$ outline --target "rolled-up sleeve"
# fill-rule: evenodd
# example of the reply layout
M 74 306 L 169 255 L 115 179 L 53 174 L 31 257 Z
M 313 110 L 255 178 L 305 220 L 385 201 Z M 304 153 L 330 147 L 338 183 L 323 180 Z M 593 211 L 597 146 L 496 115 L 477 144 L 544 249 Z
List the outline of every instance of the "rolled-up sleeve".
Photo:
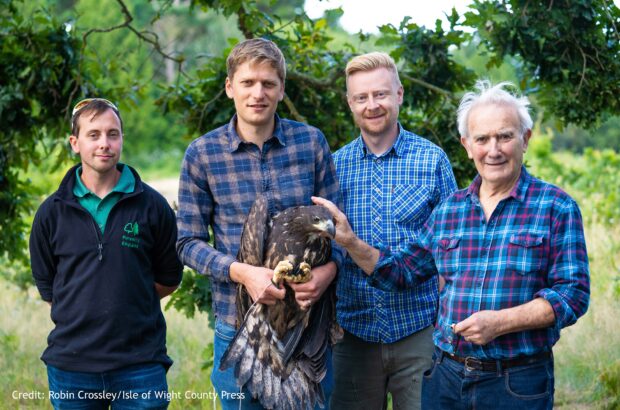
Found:
M 380 256 L 373 272 L 368 279 L 371 286 L 378 288 L 385 291 L 395 291 L 410 288 L 415 286 L 421 282 L 438 273 L 437 268 L 431 250 L 431 244 L 433 240 L 432 229 L 433 219 L 432 216 L 425 226 L 418 240 L 410 243 L 398 252 L 394 253 L 387 247 L 379 247 Z
M 551 304 L 555 314 L 555 331 L 574 324 L 587 310 L 589 305 L 590 291 L 589 265 L 583 229 L 582 217 L 576 203 L 571 200 L 560 206 L 553 222 L 552 235 L 550 243 L 549 268 L 547 274 L 547 282 L 550 286 L 537 292 L 535 296 L 543 298 Z
M 213 197 L 209 188 L 206 173 L 201 169 L 195 144 L 191 144 L 186 151 L 182 165 L 179 184 L 179 203 L 177 215 L 178 238 L 176 247 L 179 257 L 183 264 L 188 266 L 200 273 L 208 276 L 217 281 L 230 281 L 229 270 L 235 258 L 218 251 L 210 245 L 209 224 L 213 217 L 214 207 Z

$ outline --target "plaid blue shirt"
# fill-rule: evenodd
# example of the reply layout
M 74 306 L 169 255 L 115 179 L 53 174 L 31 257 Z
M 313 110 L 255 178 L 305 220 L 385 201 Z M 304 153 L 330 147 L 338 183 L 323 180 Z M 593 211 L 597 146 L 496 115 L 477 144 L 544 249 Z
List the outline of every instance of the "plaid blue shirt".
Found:
M 479 175 L 467 189 L 459 191 L 437 208 L 427 223 L 423 234 L 400 253 L 393 253 L 388 249 L 383 249 L 371 282 L 387 291 L 409 286 L 439 272 L 446 280 L 446 285 L 441 294 L 438 320 L 434 334 L 434 342 L 441 350 L 461 356 L 498 359 L 527 355 L 550 350 L 560 337 L 560 329 L 572 324 L 586 312 L 589 302 L 589 268 L 581 215 L 577 204 L 560 189 L 533 177 L 522 166 L 520 178 L 508 198 L 501 200 L 487 222 L 478 197 L 481 180 Z M 522 305 L 538 297 L 546 299 L 551 305 L 555 314 L 555 325 L 548 328 L 523 331 L 503 335 L 483 346 L 472 344 L 453 334 L 450 326 L 481 310 L 498 310 Z
M 361 239 L 375 247 L 386 246 L 397 248 L 415 240 L 434 207 L 456 190 L 456 184 L 452 170 L 446 155 L 441 149 L 427 140 L 405 130 L 399 126 L 399 134 L 392 148 L 381 156 L 376 156 L 366 148 L 361 136 L 336 152 L 334 158 L 345 206 L 344 210 L 353 229 Z M 396 292 L 380 290 L 369 285 L 367 275 L 347 256 L 343 269 L 339 273 L 337 289 L 338 296 L 337 307 L 338 322 L 347 331 L 369 342 L 392 343 L 434 323 L 437 307 L 437 279 L 433 278 L 411 289 Z
M 234 326 L 236 319 L 236 283 L 232 282 L 229 275 L 229 267 L 236 259 L 243 226 L 250 209 L 258 194 L 267 196 L 271 214 L 292 206 L 311 205 L 311 195 L 328 198 L 336 203 L 341 203 L 338 184 L 330 151 L 324 136 L 317 128 L 277 117 L 273 137 L 266 141 L 261 151 L 256 144 L 244 142 L 235 131 L 236 115 L 229 123 L 204 135 L 192 142 L 186 151 L 181 170 L 179 190 L 179 207 L 177 215 L 178 233 L 177 250 L 181 261 L 201 274 L 207 274 L 211 279 L 215 316 Z M 340 267 L 343 257 L 341 248 L 333 247 L 333 259 Z M 213 229 L 214 247 L 208 244 L 210 238 L 209 227 Z

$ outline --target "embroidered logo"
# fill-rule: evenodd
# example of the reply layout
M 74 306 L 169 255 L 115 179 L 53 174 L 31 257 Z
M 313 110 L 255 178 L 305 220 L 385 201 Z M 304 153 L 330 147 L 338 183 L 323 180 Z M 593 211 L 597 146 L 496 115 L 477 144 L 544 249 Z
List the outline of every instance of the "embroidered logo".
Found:
M 138 248 L 140 243 L 139 232 L 139 226 L 137 222 L 128 222 L 123 229 L 128 235 L 123 234 L 122 237 L 121 245 L 127 247 L 134 248 Z

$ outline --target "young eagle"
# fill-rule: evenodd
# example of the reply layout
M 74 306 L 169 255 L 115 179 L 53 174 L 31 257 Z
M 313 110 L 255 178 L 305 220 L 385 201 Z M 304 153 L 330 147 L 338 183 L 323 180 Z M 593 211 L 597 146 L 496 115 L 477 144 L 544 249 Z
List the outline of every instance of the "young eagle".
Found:
M 289 208 L 269 218 L 267 198 L 260 196 L 253 204 L 243 229 L 240 248 L 237 259 L 241 262 L 274 270 L 273 285 L 286 287 L 286 297 L 272 306 L 254 303 L 243 286 L 239 284 L 237 297 L 238 319 L 238 331 L 221 359 L 220 369 L 224 370 L 234 365 L 237 384 L 248 388 L 252 395 L 267 409 L 313 409 L 317 403 L 324 407 L 324 395 L 320 384 L 327 371 L 327 344 L 333 342 L 338 333 L 335 318 L 335 285 L 331 285 L 318 302 L 307 310 L 301 309 L 288 282 L 308 282 L 311 278 L 310 268 L 327 263 L 331 256 L 331 239 L 335 234 L 335 228 L 330 214 L 326 208 L 318 206 L 302 206 Z

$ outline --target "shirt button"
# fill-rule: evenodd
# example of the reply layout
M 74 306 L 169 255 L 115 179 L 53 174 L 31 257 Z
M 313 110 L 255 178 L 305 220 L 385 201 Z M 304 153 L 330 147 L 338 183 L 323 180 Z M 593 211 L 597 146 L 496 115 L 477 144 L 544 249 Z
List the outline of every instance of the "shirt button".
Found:
M 378 308 L 381 308 L 382 306 L 381 302 L 380 304 L 379 302 L 377 305 Z
M 379 216 L 375 217 L 375 221 L 377 221 L 377 222 L 381 220 L 381 218 L 382 217 Z
M 378 158 L 374 161 L 378 164 L 381 164 L 382 160 L 381 158 Z

